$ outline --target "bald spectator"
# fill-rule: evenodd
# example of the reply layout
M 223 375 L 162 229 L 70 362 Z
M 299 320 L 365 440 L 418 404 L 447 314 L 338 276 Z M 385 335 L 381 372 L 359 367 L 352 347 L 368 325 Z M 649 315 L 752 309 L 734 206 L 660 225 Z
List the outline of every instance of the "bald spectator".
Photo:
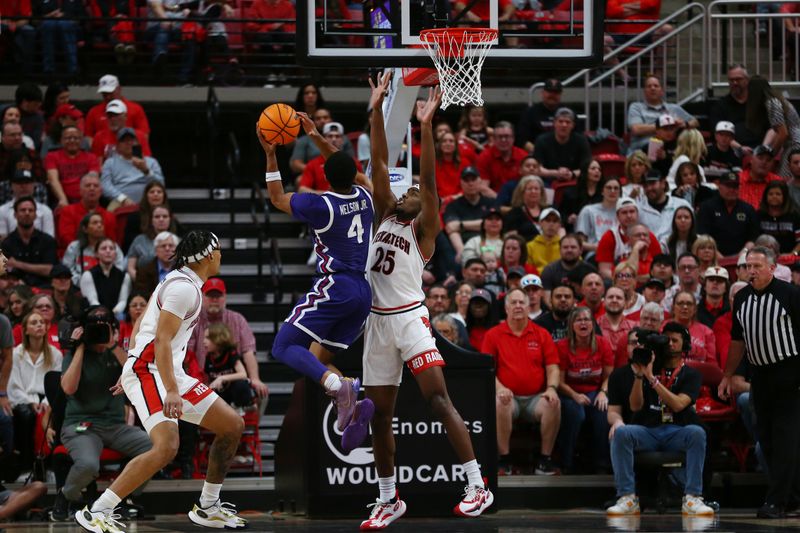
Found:
M 514 145 L 515 138 L 513 125 L 506 121 L 499 121 L 494 128 L 494 142 L 481 152 L 476 162 L 481 178 L 488 179 L 490 188 L 497 193 L 506 182 L 520 178 L 519 171 L 522 160 L 527 157 L 528 152 Z
M 655 123 L 662 114 L 669 114 L 675 117 L 679 128 L 697 128 L 699 124 L 698 120 L 678 105 L 664 102 L 664 91 L 660 79 L 654 76 L 650 76 L 645 79 L 643 93 L 644 101 L 632 103 L 628 109 L 627 124 L 631 134 L 631 142 L 629 148 L 629 153 L 640 149 L 645 150 L 649 138 L 656 130 Z
M 201 368 L 204 367 L 207 357 L 207 350 L 203 341 L 206 330 L 213 324 L 221 322 L 227 326 L 242 358 L 251 386 L 260 398 L 266 397 L 268 393 L 268 387 L 260 379 L 256 357 L 256 344 L 254 335 L 247 321 L 243 315 L 226 307 L 226 299 L 227 291 L 224 281 L 219 278 L 210 278 L 203 286 L 203 306 L 193 333 L 189 341 L 187 349 L 193 351 Z
M 522 115 L 517 125 L 516 138 L 518 145 L 530 153 L 534 153 L 534 142 L 542 134 L 553 130 L 556 110 L 560 108 L 563 90 L 563 86 L 559 80 L 553 78 L 545 80 L 541 94 L 541 101 L 528 107 Z
M 99 174 L 100 166 L 98 159 L 94 154 L 81 149 L 82 134 L 76 126 L 62 128 L 61 139 L 61 149 L 50 151 L 47 155 L 44 162 L 47 173 L 47 182 L 58 203 L 58 207 L 64 207 L 71 203 L 75 203 L 80 200 L 79 185 L 81 177 L 91 172 Z
M 637 204 L 634 199 L 628 197 L 618 200 L 616 210 L 617 226 L 606 231 L 601 238 L 596 250 L 596 259 L 600 275 L 605 279 L 611 280 L 614 266 L 629 259 L 639 276 L 649 276 L 650 264 L 654 255 L 661 252 L 660 245 L 655 235 L 645 226 L 638 223 L 639 213 Z
M 313 193 L 320 194 L 330 190 L 330 186 L 324 172 L 325 157 L 320 154 L 307 162 L 301 175 L 298 182 L 298 193 Z M 321 133 L 325 140 L 339 150 L 343 150 L 346 137 L 342 124 L 338 122 L 328 122 L 322 128 Z M 363 170 L 359 161 L 354 159 L 355 164 L 359 173 Z
M 746 118 L 746 104 L 748 97 L 748 84 L 751 77 L 744 65 L 736 63 L 730 66 L 727 71 L 727 76 L 729 88 L 729 93 L 720 99 L 712 106 L 709 117 L 711 124 L 717 124 L 721 121 L 727 121 L 732 122 L 735 130 L 735 140 L 747 153 L 761 143 L 762 138 L 759 134 L 748 129 Z
M 13 195 L 13 199 L 1 205 L 0 206 L 0 239 L 4 238 L 17 228 L 17 223 L 14 213 L 13 205 L 16 200 L 23 197 L 33 197 L 34 187 L 34 182 L 32 173 L 28 170 L 17 170 L 11 180 L 11 187 Z M 55 231 L 52 211 L 48 206 L 37 201 L 36 204 L 36 219 L 34 223 L 34 228 L 54 237 Z
M 627 342 L 628 334 L 638 323 L 630 319 L 623 314 L 625 306 L 625 293 L 621 288 L 612 286 L 606 291 L 604 301 L 605 313 L 596 320 L 602 332 L 602 336 L 608 341 L 613 351 L 621 358 L 623 352 L 627 357 Z
M 20 278 L 28 285 L 32 287 L 43 287 L 49 285 L 50 279 L 50 271 L 57 261 L 55 240 L 50 236 L 38 230 L 33 226 L 36 219 L 36 203 L 31 196 L 18 198 L 13 205 L 17 228 L 8 235 L 2 243 L 2 253 L 8 257 L 7 270 L 12 271 L 17 271 L 21 273 Z
M 141 105 L 124 97 L 122 93 L 122 88 L 117 77 L 111 74 L 106 74 L 100 78 L 97 91 L 102 96 L 102 102 L 92 107 L 86 116 L 84 133 L 88 137 L 93 137 L 100 131 L 109 128 L 108 119 L 106 112 L 107 104 L 113 100 L 119 100 L 125 105 L 126 111 L 124 126 L 133 128 L 146 136 L 150 135 L 150 126 L 146 115 Z
M 60 209 L 56 212 L 57 225 L 56 234 L 59 256 L 61 256 L 68 245 L 76 239 L 78 228 L 83 217 L 91 211 L 102 215 L 106 235 L 111 236 L 116 235 L 116 221 L 115 216 L 99 205 L 102 190 L 99 176 L 95 173 L 88 173 L 81 178 L 79 186 L 80 200 Z
M 606 312 L 604 304 L 605 286 L 602 277 L 598 274 L 593 272 L 586 274 L 581 283 L 581 293 L 584 299 L 576 305 L 589 308 L 592 312 L 594 320 L 598 320 Z
M 290 168 L 296 174 L 302 174 L 306 165 L 313 159 L 321 155 L 319 149 L 308 135 L 303 135 L 295 141 L 290 160 Z M 325 125 L 333 121 L 331 113 L 328 109 L 320 107 L 315 110 L 311 116 L 317 130 L 323 132 Z M 350 156 L 355 157 L 354 149 L 346 135 L 343 139 L 342 151 Z
M 541 134 L 536 140 L 536 147 L 533 154 L 541 166 L 539 175 L 543 178 L 548 185 L 552 182 L 574 180 L 579 177 L 582 169 L 587 166 L 591 158 L 591 151 L 588 141 L 584 135 L 575 131 L 576 121 L 575 112 L 563 106 L 556 111 L 553 131 Z

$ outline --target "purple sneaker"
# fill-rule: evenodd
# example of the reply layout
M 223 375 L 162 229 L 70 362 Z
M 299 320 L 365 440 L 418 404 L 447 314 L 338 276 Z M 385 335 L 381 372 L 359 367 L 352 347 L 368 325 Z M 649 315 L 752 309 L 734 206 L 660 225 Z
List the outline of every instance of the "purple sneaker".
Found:
M 363 443 L 368 433 L 369 423 L 375 411 L 374 403 L 369 399 L 356 402 L 355 411 L 351 423 L 347 426 L 342 435 L 342 448 L 345 453 L 348 454 Z
M 339 431 L 344 431 L 353 417 L 360 388 L 360 381 L 358 378 L 354 379 L 341 377 L 341 388 L 334 394 L 334 401 L 337 411 L 337 427 Z

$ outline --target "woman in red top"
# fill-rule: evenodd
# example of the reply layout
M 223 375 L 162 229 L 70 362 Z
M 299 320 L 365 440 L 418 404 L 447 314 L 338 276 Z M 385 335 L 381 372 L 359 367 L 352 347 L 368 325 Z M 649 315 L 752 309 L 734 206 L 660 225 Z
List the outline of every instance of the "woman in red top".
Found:
M 47 333 L 46 338 L 49 344 L 61 350 L 58 332 L 58 325 L 55 319 L 55 315 L 56 307 L 53 298 L 47 294 L 43 293 L 34 295 L 29 301 L 25 314 L 35 311 L 44 319 Z M 21 323 L 13 327 L 12 332 L 15 346 L 19 345 L 22 341 L 23 332 Z
M 460 152 L 456 143 L 456 138 L 452 132 L 443 132 L 435 143 L 437 192 L 441 198 L 461 193 L 460 178 L 461 172 L 466 165 L 462 160 Z
M 674 297 L 672 310 L 673 320 L 687 328 L 691 336 L 691 349 L 686 357 L 687 360 L 712 363 L 719 366 L 716 356 L 716 342 L 714 333 L 711 329 L 696 320 L 697 304 L 694 294 L 687 291 L 680 291 Z
M 556 343 L 560 359 L 561 377 L 558 391 L 561 399 L 561 424 L 559 434 L 563 470 L 568 472 L 573 469 L 573 464 L 575 445 L 582 425 L 588 418 L 592 426 L 593 439 L 591 443 L 595 471 L 608 471 L 610 464 L 607 415 L 608 400 L 607 391 L 609 375 L 613 369 L 614 357 L 612 347 L 605 338 L 595 335 L 592 311 L 585 307 L 574 308 L 568 318 L 567 337 Z

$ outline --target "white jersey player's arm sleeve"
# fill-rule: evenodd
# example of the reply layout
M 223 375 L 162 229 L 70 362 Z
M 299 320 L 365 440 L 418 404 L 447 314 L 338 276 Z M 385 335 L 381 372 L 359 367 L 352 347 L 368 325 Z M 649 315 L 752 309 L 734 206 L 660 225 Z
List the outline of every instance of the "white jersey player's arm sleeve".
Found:
M 165 285 L 160 292 L 158 296 L 158 302 L 161 310 L 167 311 L 183 319 L 197 306 L 198 293 L 194 286 L 187 282 L 178 281 L 174 281 Z

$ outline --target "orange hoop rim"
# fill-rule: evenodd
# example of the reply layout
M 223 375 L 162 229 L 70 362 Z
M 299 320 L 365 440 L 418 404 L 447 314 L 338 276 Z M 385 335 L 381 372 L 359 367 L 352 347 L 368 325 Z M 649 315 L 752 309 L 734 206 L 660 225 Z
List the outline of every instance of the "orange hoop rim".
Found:
M 452 37 L 468 44 L 483 43 L 497 39 L 498 30 L 490 28 L 474 28 L 456 27 L 454 28 L 439 28 L 422 30 L 419 35 L 421 41 L 428 43 L 435 43 L 443 42 L 445 38 Z

